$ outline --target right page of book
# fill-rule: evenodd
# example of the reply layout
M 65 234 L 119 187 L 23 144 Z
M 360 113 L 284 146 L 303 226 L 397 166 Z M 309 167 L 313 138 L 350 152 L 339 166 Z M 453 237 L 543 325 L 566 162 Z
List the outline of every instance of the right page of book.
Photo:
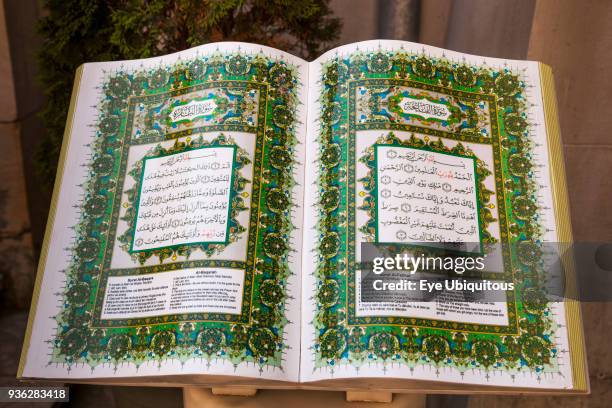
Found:
M 347 45 L 328 52 L 310 65 L 310 84 L 305 206 L 302 319 L 301 381 L 356 377 L 388 377 L 504 386 L 568 389 L 574 387 L 564 304 L 546 301 L 541 290 L 547 271 L 546 249 L 540 244 L 558 242 L 547 143 L 546 124 L 538 63 L 478 57 L 405 42 L 380 40 Z M 432 285 L 440 281 L 440 266 L 415 273 L 399 264 L 383 265 L 384 274 L 372 270 L 377 261 L 371 253 L 422 261 L 448 254 L 456 282 L 466 285 L 436 290 L 421 286 L 423 280 Z M 468 270 L 457 262 L 463 254 L 484 263 Z

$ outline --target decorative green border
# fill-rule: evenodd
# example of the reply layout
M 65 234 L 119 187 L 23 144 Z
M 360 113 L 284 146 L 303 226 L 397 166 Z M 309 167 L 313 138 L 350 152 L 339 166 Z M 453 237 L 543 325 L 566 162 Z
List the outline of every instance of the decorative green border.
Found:
M 142 192 L 143 179 L 146 169 L 146 164 L 148 160 L 163 157 L 164 156 L 150 157 L 145 157 L 142 162 L 142 167 L 141 176 L 138 182 L 140 187 L 138 191 L 137 197 L 134 202 L 136 209 L 133 226 L 134 228 L 130 247 L 128 251 L 130 253 L 159 250 L 165 248 L 177 249 L 183 246 L 197 246 L 200 244 L 204 248 L 211 244 L 221 244 L 220 247 L 225 247 L 230 241 L 230 237 L 231 221 L 233 221 L 234 226 L 239 225 L 235 219 L 230 219 L 233 199 L 237 194 L 231 187 L 233 185 L 233 181 L 236 172 L 232 169 L 230 180 L 230 194 L 227 214 L 228 222 L 226 228 L 226 239 L 222 241 L 201 241 L 185 244 L 170 245 L 142 250 L 134 250 L 134 239 L 136 231 L 135 226 L 138 218 L 140 207 L 140 199 Z M 236 159 L 236 153 L 237 145 L 231 146 L 232 152 L 232 168 Z M 215 148 L 212 146 L 203 146 L 198 148 L 189 150 L 200 150 L 210 148 Z M 206 253 L 208 250 L 204 249 Z
M 280 59 L 237 52 L 204 56 L 153 69 L 125 70 L 110 73 L 100 88 L 103 95 L 98 106 L 99 120 L 95 128 L 96 137 L 91 146 L 92 157 L 88 179 L 83 185 L 85 193 L 70 265 L 66 270 L 66 286 L 62 298 L 62 310 L 57 316 L 57 335 L 50 340 L 53 347 L 50 363 L 66 364 L 69 368 L 75 364 L 86 364 L 94 368 L 100 364 L 142 363 L 170 359 L 183 362 L 196 358 L 229 360 L 232 364 L 253 363 L 261 367 L 282 367 L 284 351 L 285 303 L 287 298 L 288 258 L 290 250 L 289 237 L 294 228 L 290 214 L 294 205 L 292 193 L 295 183 L 293 172 L 295 163 L 293 151 L 297 143 L 295 134 L 298 86 L 297 69 Z M 156 265 L 112 270 L 110 266 L 119 216 L 129 147 L 186 137 L 194 140 L 198 134 L 231 131 L 252 132 L 256 142 L 253 169 L 262 171 L 253 180 L 249 234 L 246 262 L 229 260 L 189 260 L 186 253 L 178 259 Z M 100 320 L 101 302 L 97 301 L 109 275 L 152 273 L 196 267 L 218 267 L 240 268 L 246 272 L 245 287 L 250 302 L 243 302 L 244 321 L 232 322 L 237 316 L 222 314 L 208 314 L 203 322 L 198 314 L 146 318 L 146 325 L 132 320 L 112 321 L 113 326 L 102 326 Z M 259 90 L 258 123 L 243 122 L 240 116 L 222 117 L 211 125 L 179 129 L 164 127 L 166 115 L 154 110 L 168 98 L 214 88 L 234 90 Z M 146 129 L 136 135 L 132 132 L 136 108 L 144 106 L 152 112 L 147 118 Z
M 128 222 L 128 228 L 124 234 L 118 237 L 119 242 L 123 243 L 122 247 L 136 259 L 140 264 L 144 264 L 151 256 L 157 256 L 161 262 L 170 257 L 187 256 L 195 249 L 200 249 L 209 256 L 215 253 L 219 253 L 231 242 L 235 242 L 246 229 L 236 220 L 239 212 L 246 210 L 241 194 L 249 180 L 241 176 L 240 172 L 243 167 L 250 163 L 247 152 L 240 148 L 230 139 L 222 134 L 210 142 L 206 142 L 201 136 L 193 141 L 190 137 L 187 143 L 176 140 L 172 147 L 165 149 L 162 145 L 157 146 L 142 159 L 136 163 L 130 173 L 137 183 L 134 188 L 127 191 L 128 199 L 126 214 L 122 219 Z M 133 250 L 136 222 L 138 216 L 143 177 L 147 160 L 190 151 L 219 147 L 233 149 L 233 166 L 231 174 L 226 240 L 217 242 L 209 241 L 163 246 L 164 247 L 139 250 Z
M 402 141 L 391 132 L 385 136 L 381 137 L 360 159 L 369 169 L 369 175 L 357 180 L 362 183 L 367 194 L 362 205 L 358 208 L 369 212 L 369 218 L 367 223 L 359 229 L 374 243 L 397 245 L 403 245 L 398 242 L 381 242 L 378 237 L 378 171 L 378 156 L 377 147 L 382 146 L 395 146 L 401 148 L 409 148 L 463 158 L 471 159 L 473 163 L 474 175 L 474 184 L 477 200 L 477 215 L 480 249 L 480 253 L 483 253 L 484 242 L 493 243 L 497 241 L 488 232 L 488 226 L 494 220 L 489 209 L 492 192 L 487 189 L 484 184 L 484 179 L 491 174 L 483 161 L 477 158 L 475 154 L 460 143 L 452 148 L 446 147 L 440 139 L 437 143 L 428 144 L 429 138 L 423 141 L 413 136 L 406 141 Z
M 340 365 L 360 365 L 374 363 L 415 366 L 453 367 L 462 372 L 472 369 L 536 372 L 554 372 L 558 350 L 553 342 L 554 324 L 542 290 L 545 281 L 539 238 L 543 229 L 539 223 L 536 193 L 538 189 L 531 170 L 531 152 L 533 148 L 527 118 L 526 83 L 508 69 L 494 69 L 399 51 L 380 51 L 374 52 L 356 52 L 349 56 L 332 58 L 323 65 L 321 104 L 321 126 L 318 139 L 321 170 L 318 179 L 320 197 L 317 229 L 321 237 L 317 251 L 318 263 L 315 275 L 317 281 L 315 327 L 315 367 L 332 369 Z M 510 321 L 519 321 L 516 331 L 493 325 L 474 325 L 423 319 L 396 320 L 393 325 L 371 318 L 372 325 L 350 324 L 351 309 L 354 305 L 355 199 L 354 165 L 356 132 L 371 129 L 387 131 L 399 130 L 419 134 L 424 139 L 434 137 L 492 145 L 498 214 L 505 272 L 510 274 L 516 285 L 516 299 L 509 299 Z M 469 127 L 458 130 L 441 130 L 394 122 L 380 114 L 360 123 L 355 118 L 355 92 L 358 86 L 378 89 L 395 85 L 415 88 L 488 103 L 492 135 L 485 137 Z M 480 191 L 480 216 L 487 222 L 492 222 L 491 216 Z M 426 141 L 428 145 L 442 142 Z
M 401 80 L 377 79 L 350 80 L 348 84 L 348 97 L 345 108 L 349 110 L 348 125 L 348 137 L 346 162 L 347 186 L 346 192 L 348 203 L 356 202 L 356 182 L 355 176 L 356 168 L 356 139 L 358 130 L 391 129 L 424 134 L 423 140 L 414 142 L 433 149 L 440 148 L 443 138 L 464 142 L 468 141 L 491 145 L 494 154 L 494 164 L 497 174 L 501 173 L 499 153 L 500 144 L 498 139 L 477 135 L 465 128 L 456 133 L 446 132 L 412 125 L 375 121 L 367 121 L 367 127 L 357 123 L 354 110 L 349 107 L 356 106 L 356 91 L 365 86 L 372 86 L 379 90 L 383 85 L 392 86 L 401 85 Z M 439 320 L 403 318 L 395 318 L 394 325 L 410 324 L 420 327 L 427 327 L 451 330 L 462 330 L 476 332 L 513 334 L 518 332 L 516 312 L 516 304 L 514 293 L 508 293 L 509 326 L 478 325 Z M 347 312 L 347 323 L 350 325 L 359 323 L 355 311 L 355 286 L 348 283 L 355 282 L 356 271 L 362 267 L 356 261 L 356 237 L 355 230 L 356 210 L 354 205 L 348 205 L 347 210 L 346 263 L 348 267 L 345 284 L 348 288 L 346 304 Z M 513 280 L 511 261 L 507 256 L 504 260 L 504 273 L 479 274 L 474 276 L 480 278 L 502 279 L 509 281 Z M 502 197 L 498 197 L 497 204 L 499 221 L 502 226 L 506 223 L 506 204 Z M 388 324 L 390 317 L 365 317 L 369 325 Z M 481 216 L 485 222 L 494 222 L 489 206 L 480 205 Z M 476 100 L 485 98 L 463 91 L 453 91 L 454 95 L 464 100 L 470 98 Z M 508 233 L 502 228 L 500 232 L 502 249 L 508 250 Z M 486 244 L 495 242 L 487 229 L 481 229 L 483 240 Z M 495 107 L 491 114 L 491 129 L 499 128 Z M 442 88 L 426 84 L 420 84 L 423 89 L 440 92 Z M 504 188 L 499 177 L 495 183 L 498 192 Z M 486 195 L 486 202 L 490 200 L 491 191 L 483 188 L 482 193 Z M 487 172 L 481 175 L 482 180 L 491 173 Z M 431 140 L 430 136 L 438 136 L 438 140 Z M 411 86 L 418 86 L 417 81 Z

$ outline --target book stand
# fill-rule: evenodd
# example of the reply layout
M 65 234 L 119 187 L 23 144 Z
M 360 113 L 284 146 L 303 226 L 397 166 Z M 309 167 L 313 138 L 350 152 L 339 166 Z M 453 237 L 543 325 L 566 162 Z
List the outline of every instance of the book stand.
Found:
M 208 388 L 200 387 L 183 387 L 183 404 L 184 408 L 199 408 L 211 406 L 211 403 L 214 398 L 235 397 L 253 397 L 253 403 L 257 406 L 257 395 L 258 389 L 253 387 L 228 386 L 224 387 L 212 387 L 211 393 Z M 364 390 L 358 391 L 354 390 L 348 391 L 347 389 L 345 398 L 346 402 L 371 402 L 392 403 L 393 399 L 393 393 L 388 391 Z M 425 408 L 425 394 L 401 394 L 402 402 L 401 406 L 413 408 Z M 329 405 L 333 405 L 333 402 Z

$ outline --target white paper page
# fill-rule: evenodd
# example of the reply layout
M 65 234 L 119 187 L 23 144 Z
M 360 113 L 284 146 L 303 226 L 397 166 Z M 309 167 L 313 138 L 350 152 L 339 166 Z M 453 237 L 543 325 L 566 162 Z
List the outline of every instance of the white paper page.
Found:
M 323 71 L 325 64 L 358 55 L 365 59 L 378 52 L 388 56 L 402 51 L 409 56 L 425 56 L 434 60 L 443 59 L 452 64 L 486 68 L 495 71 L 504 70 L 520 77 L 525 83 L 526 120 L 529 125 L 529 138 L 533 147 L 530 153 L 534 182 L 540 186 L 537 192 L 538 218 L 541 224 L 546 226 L 540 238 L 542 242 L 558 242 L 553 209 L 545 126 L 538 65 L 534 62 L 507 60 L 474 56 L 408 42 L 384 40 L 376 40 L 347 45 L 329 51 L 310 64 L 310 82 L 305 203 L 303 280 L 302 285 L 302 344 L 300 380 L 304 382 L 328 379 L 359 377 L 387 377 L 502 386 L 567 389 L 573 386 L 563 303 L 549 304 L 554 327 L 553 342 L 557 352 L 555 368 L 540 373 L 494 366 L 486 368 L 479 366 L 458 368 L 454 365 L 423 360 L 408 364 L 393 356 L 378 358 L 375 353 L 383 354 L 380 349 L 383 337 L 377 337 L 379 348 L 365 353 L 357 363 L 348 361 L 351 333 L 364 333 L 368 326 L 364 324 L 340 324 L 331 337 L 339 340 L 325 344 L 343 350 L 342 356 L 325 359 L 321 352 L 325 332 L 329 327 L 313 326 L 318 312 L 322 309 L 319 296 L 327 296 L 339 287 L 332 283 L 327 287 L 319 269 L 322 258 L 319 247 L 324 233 L 317 224 L 321 211 L 321 198 L 324 193 L 320 182 L 325 176 L 325 169 L 321 164 L 322 111 Z M 355 153 L 356 171 L 354 194 L 358 205 L 363 204 L 363 188 L 358 180 L 367 175 L 367 168 L 358 160 L 364 150 L 373 145 L 381 135 L 390 131 L 378 129 L 375 124 L 371 129 L 355 128 L 356 147 L 354 153 L 341 150 L 341 158 Z M 408 316 L 428 319 L 437 316 L 430 304 L 429 310 L 375 312 L 360 310 L 368 316 Z M 356 259 L 359 259 L 360 244 L 367 239 L 359 230 L 367 221 L 367 212 L 356 209 L 354 226 Z M 482 160 L 492 168 L 494 155 L 489 146 L 463 142 Z M 385 72 L 387 62 L 383 57 L 378 60 L 370 58 L 368 69 L 372 72 Z M 424 131 L 407 132 L 395 127 L 394 135 L 405 142 L 413 133 L 423 139 Z M 483 323 L 482 319 L 464 316 L 459 313 L 449 319 L 456 322 Z M 329 308 L 341 321 L 348 312 L 345 305 L 335 305 Z M 494 192 L 493 197 L 504 193 L 495 188 L 494 177 L 490 176 L 484 180 L 486 187 Z M 499 238 L 500 224 L 493 221 L 488 228 L 493 237 Z M 344 211 L 341 226 L 350 233 L 351 225 Z M 359 91 L 363 94 L 369 91 L 357 83 L 354 98 L 359 103 Z M 493 324 L 504 325 L 508 318 L 507 313 L 502 313 Z M 337 133 L 346 137 L 350 127 L 339 118 L 343 126 Z M 347 273 L 344 264 L 338 267 L 341 272 L 336 279 L 343 281 Z M 439 101 L 429 100 L 429 111 L 433 111 Z M 496 205 L 491 211 L 494 218 L 499 219 Z M 450 148 L 458 142 L 444 138 Z M 385 236 L 397 236 L 398 231 L 387 231 Z M 350 73 L 345 73 L 346 81 L 339 86 L 347 86 Z M 342 115 L 351 115 L 350 107 L 348 113 L 342 110 Z M 342 175 L 340 183 L 346 183 L 346 178 Z M 380 82 L 380 88 L 391 86 Z M 319 288 L 330 289 L 321 294 Z M 360 117 L 356 114 L 355 120 L 359 123 Z M 346 198 L 352 206 L 348 192 Z M 359 81 L 354 75 L 350 80 Z M 417 110 L 422 107 L 409 105 Z M 418 344 L 419 351 L 425 346 Z
M 51 223 L 40 293 L 33 322 L 23 376 L 66 379 L 194 374 L 229 375 L 278 380 L 297 381 L 299 369 L 299 354 L 303 179 L 304 175 L 306 103 L 308 76 L 308 64 L 299 58 L 271 48 L 252 44 L 227 42 L 205 45 L 171 55 L 143 60 L 85 64 L 71 127 L 67 132 L 69 142 L 57 199 L 55 217 Z M 56 317 L 63 307 L 67 268 L 71 267 L 71 251 L 77 235 L 73 228 L 79 222 L 92 155 L 91 151 L 100 117 L 96 107 L 105 103 L 103 84 L 119 72 L 132 73 L 175 66 L 183 70 L 195 59 L 208 59 L 212 71 L 214 58 L 233 72 L 245 72 L 244 59 L 228 68 L 232 61 L 222 58 L 229 53 L 246 57 L 247 64 L 255 64 L 257 58 L 263 58 L 273 67 L 286 66 L 295 78 L 295 120 L 288 129 L 297 140 L 290 154 L 295 160 L 292 173 L 284 176 L 295 181 L 285 185 L 294 205 L 283 214 L 293 227 L 287 228 L 285 240 L 289 247 L 286 264 L 290 274 L 282 280 L 287 292 L 278 299 L 273 283 L 267 282 L 268 296 L 278 305 L 284 303 L 283 329 L 278 340 L 282 362 L 273 366 L 264 361 L 232 360 L 227 356 L 229 345 L 222 342 L 220 351 L 215 342 L 221 332 L 217 330 L 174 337 L 176 353 L 160 357 L 148 354 L 135 357 L 138 338 L 131 336 L 127 358 L 87 363 L 52 362 L 53 342 L 58 330 Z M 256 134 L 233 125 L 238 121 L 245 121 L 244 129 L 254 128 L 262 138 L 267 129 L 259 130 L 266 122 L 254 123 L 272 112 L 283 126 L 287 119 L 271 105 L 268 111 L 259 103 L 270 85 L 266 82 L 239 95 L 241 104 L 235 102 L 242 82 L 223 82 L 230 90 L 222 94 L 213 83 L 189 90 L 192 101 L 186 104 L 176 101 L 168 115 L 172 131 L 186 131 L 183 135 L 166 141 L 131 146 L 126 152 L 125 164 L 129 170 L 141 162 L 144 167 L 137 218 L 131 248 L 115 239 L 108 270 L 133 270 L 108 277 L 105 296 L 95 300 L 103 303 L 100 322 L 139 322 L 151 317 L 163 322 L 164 316 L 208 313 L 231 320 L 239 316 L 249 293 L 245 291 L 245 269 L 229 265 L 227 260 L 247 261 L 251 229 L 259 223 L 269 222 L 251 214 L 251 197 L 268 193 L 262 180 L 270 177 L 262 167 L 259 175 L 255 171 Z M 160 261 L 155 255 L 145 259 L 143 265 L 150 272 L 133 274 L 136 264 L 130 252 L 175 245 L 191 245 L 196 241 L 204 243 L 229 242 L 221 252 L 206 253 L 195 248 L 189 256 L 192 266 L 155 270 L 160 265 L 175 263 L 174 257 Z M 245 208 L 236 210 L 235 217 L 227 208 L 228 193 L 238 175 L 218 167 L 237 161 L 236 153 L 248 157 L 238 174 L 246 180 L 240 192 Z M 116 236 L 125 232 L 129 192 L 138 182 L 127 174 L 117 187 L 120 202 Z M 130 117 L 134 122 L 134 137 L 146 137 L 150 128 L 141 105 L 136 105 Z M 274 332 L 264 329 L 249 332 L 244 342 L 264 349 Z M 117 333 L 113 340 L 103 340 L 101 355 L 109 355 L 111 348 L 121 352 L 127 341 Z M 182 354 L 178 343 L 188 337 L 195 347 L 210 351 L 209 355 Z M 194 144 L 202 134 L 201 148 L 179 153 L 169 153 L 176 140 Z M 189 184 L 201 186 L 197 193 L 178 182 L 185 163 L 190 163 Z M 203 146 L 219 138 L 221 133 L 237 147 Z M 163 351 L 164 334 L 154 340 L 150 335 L 146 343 Z M 213 111 L 231 112 L 226 114 L 227 126 L 221 129 Z M 287 71 L 273 71 L 275 83 L 284 86 Z M 228 343 L 233 325 L 218 326 Z M 158 159 L 150 150 L 155 147 L 168 150 Z M 64 349 L 79 348 L 60 336 Z M 262 289 L 256 291 L 251 283 L 251 305 Z M 253 280 L 257 279 L 259 265 L 252 268 Z M 247 326 L 253 323 L 253 317 L 247 309 Z M 155 324 L 145 324 L 149 334 L 155 330 Z M 280 152 L 280 165 L 286 166 L 286 157 Z M 202 129 L 188 131 L 196 121 Z M 254 181 L 260 181 L 260 192 L 254 190 Z M 201 267 L 197 263 L 205 261 L 214 266 Z M 230 218 L 245 230 L 240 232 Z M 178 254 L 177 262 L 187 258 Z M 197 232 L 189 235 L 187 227 Z M 270 155 L 272 144 L 265 148 Z M 169 234 L 158 234 L 160 228 Z

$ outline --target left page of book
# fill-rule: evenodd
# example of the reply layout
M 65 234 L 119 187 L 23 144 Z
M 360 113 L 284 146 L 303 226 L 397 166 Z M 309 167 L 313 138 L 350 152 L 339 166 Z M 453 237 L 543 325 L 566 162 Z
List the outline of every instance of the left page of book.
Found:
M 299 368 L 299 305 L 301 256 L 305 106 L 308 65 L 305 61 L 274 49 L 243 43 L 215 43 L 162 57 L 143 60 L 85 64 L 77 72 L 58 173 L 19 375 L 24 378 L 90 378 L 196 374 L 230 375 L 296 382 Z

